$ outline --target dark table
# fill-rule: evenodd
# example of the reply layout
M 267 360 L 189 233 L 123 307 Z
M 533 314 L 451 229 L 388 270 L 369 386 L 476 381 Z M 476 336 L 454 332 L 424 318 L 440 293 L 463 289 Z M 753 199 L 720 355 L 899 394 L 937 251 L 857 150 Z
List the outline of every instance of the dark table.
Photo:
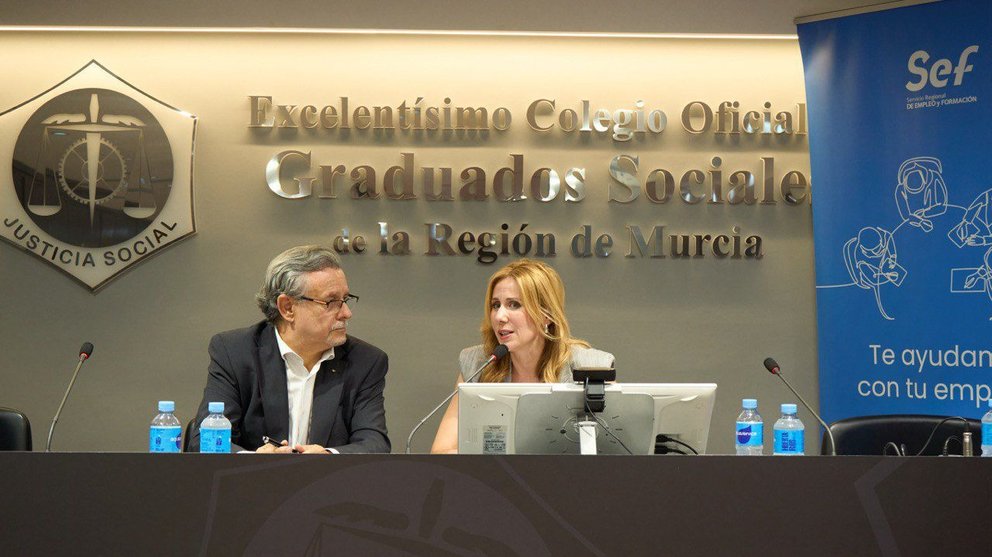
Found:
M 318 556 L 323 555 L 499 555 L 990 555 L 992 549 L 992 459 L 977 458 L 653 456 L 575 456 L 227 455 L 95 453 L 0 453 L 0 555 L 258 555 Z

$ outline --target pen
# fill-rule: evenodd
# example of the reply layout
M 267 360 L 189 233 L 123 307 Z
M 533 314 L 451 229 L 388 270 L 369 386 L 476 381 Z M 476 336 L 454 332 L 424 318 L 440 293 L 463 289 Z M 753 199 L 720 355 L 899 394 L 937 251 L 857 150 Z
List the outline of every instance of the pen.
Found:
M 282 443 L 278 442 L 267 436 L 263 436 L 262 439 L 264 444 L 270 444 L 276 447 L 283 447 Z M 298 453 L 298 451 L 294 449 L 292 449 L 293 454 L 294 453 Z

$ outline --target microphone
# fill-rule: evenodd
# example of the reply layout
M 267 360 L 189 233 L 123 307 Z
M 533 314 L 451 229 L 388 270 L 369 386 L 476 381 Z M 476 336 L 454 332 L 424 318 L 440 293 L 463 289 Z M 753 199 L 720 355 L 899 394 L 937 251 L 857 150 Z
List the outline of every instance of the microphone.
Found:
M 972 434 L 970 431 L 965 431 L 962 436 L 962 456 L 969 457 L 973 456 L 974 454 Z M 967 424 L 965 427 L 968 428 Z
M 470 382 L 476 378 L 482 371 L 490 365 L 508 354 L 508 348 L 502 344 L 498 344 L 489 357 L 465 382 Z M 458 393 L 458 387 L 450 394 L 415 426 L 408 437 L 406 448 L 406 454 L 411 454 L 411 445 L 412 439 L 421 426 Z
M 70 382 L 56 413 L 53 419 L 48 436 L 46 447 L 46 452 L 50 452 L 54 431 L 56 425 L 68 396 L 72 388 L 82 364 L 90 357 L 94 349 L 93 343 L 85 342 L 81 347 L 79 353 L 79 358 Z
M 778 376 L 807 409 L 817 420 L 824 428 L 830 440 L 831 455 L 836 457 L 836 447 L 833 435 L 829 427 L 819 415 L 788 382 L 782 374 L 779 366 L 773 358 L 769 357 L 764 360 L 764 367 L 772 374 Z

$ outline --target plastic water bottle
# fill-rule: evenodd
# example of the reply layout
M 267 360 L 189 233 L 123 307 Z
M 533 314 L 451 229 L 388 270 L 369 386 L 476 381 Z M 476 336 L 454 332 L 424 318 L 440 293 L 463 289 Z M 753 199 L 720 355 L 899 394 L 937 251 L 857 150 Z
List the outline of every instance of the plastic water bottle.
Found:
M 804 456 L 804 425 L 797 416 L 797 406 L 793 404 L 781 404 L 782 417 L 774 423 L 774 455 L 789 456 Z
M 981 447 L 982 451 L 981 457 L 992 457 L 992 398 L 988 402 L 990 410 L 982 417 L 982 443 Z
M 736 423 L 736 455 L 742 455 L 759 456 L 763 454 L 763 421 L 757 410 L 757 399 L 743 399 L 742 404 L 743 410 L 738 417 Z
M 231 422 L 223 415 L 224 407 L 224 402 L 209 402 L 208 406 L 209 414 L 200 425 L 200 453 L 231 453 Z
M 174 401 L 158 401 L 158 414 L 152 419 L 149 436 L 149 451 L 153 453 L 176 453 L 180 452 L 182 425 L 174 414 L 175 406 Z

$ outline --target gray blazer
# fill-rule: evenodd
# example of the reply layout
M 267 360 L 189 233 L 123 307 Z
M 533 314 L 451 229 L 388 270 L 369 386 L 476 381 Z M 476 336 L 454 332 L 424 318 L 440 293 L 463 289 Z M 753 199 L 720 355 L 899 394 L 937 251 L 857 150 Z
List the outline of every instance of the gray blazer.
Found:
M 572 369 L 583 367 L 614 367 L 615 358 L 612 354 L 596 349 L 573 346 L 571 352 L 571 360 L 558 373 L 558 383 L 572 383 Z M 488 357 L 489 355 L 484 353 L 482 345 L 476 345 L 462 350 L 459 356 L 459 361 L 462 377 L 467 381 L 475 373 Z M 476 378 L 470 382 L 477 382 L 479 378 Z
M 261 445 L 263 434 L 275 439 L 288 439 L 288 396 L 285 364 L 278 348 L 273 326 L 265 321 L 250 327 L 217 334 L 210 340 L 208 376 L 203 398 L 196 419 L 198 425 L 207 415 L 209 401 L 225 402 L 225 415 L 232 423 L 232 450 L 255 450 Z M 389 453 L 391 448 L 386 428 L 383 393 L 388 365 L 387 355 L 381 350 L 359 339 L 349 336 L 344 344 L 335 348 L 335 358 L 324 362 L 315 379 L 309 443 L 334 448 L 342 453 Z M 199 429 L 194 427 L 190 440 L 190 450 L 199 451 Z

